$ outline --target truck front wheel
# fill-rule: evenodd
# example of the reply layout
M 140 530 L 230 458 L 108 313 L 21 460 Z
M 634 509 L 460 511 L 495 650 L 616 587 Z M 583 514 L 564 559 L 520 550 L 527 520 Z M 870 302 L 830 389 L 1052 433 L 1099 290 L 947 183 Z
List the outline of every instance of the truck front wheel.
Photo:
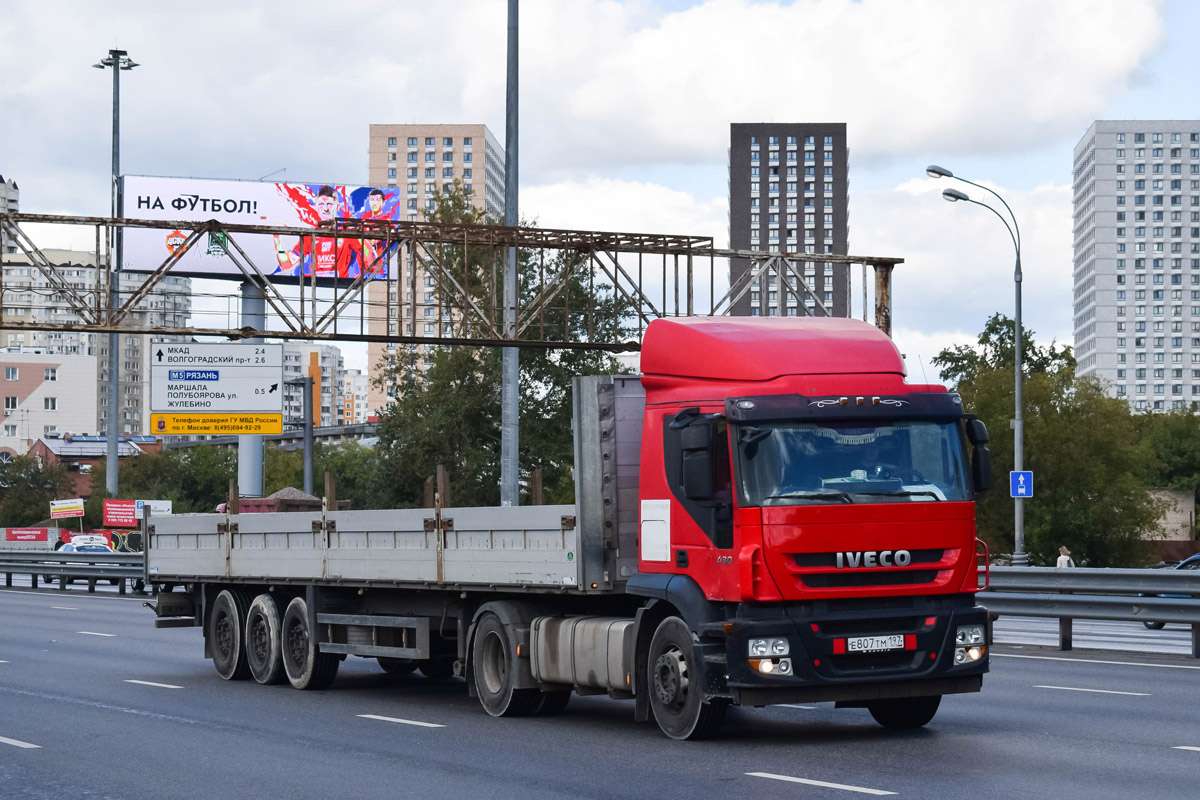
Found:
M 206 631 L 214 665 L 220 677 L 226 680 L 242 680 L 250 676 L 244 644 L 244 626 L 250 602 L 245 593 L 236 589 L 225 589 L 218 594 L 213 604 Z
M 541 702 L 541 692 L 537 689 L 518 689 L 514 687 L 514 675 L 517 669 L 514 649 L 506 628 L 496 614 L 490 612 L 483 615 L 477 627 L 473 642 L 472 655 L 475 687 L 482 706 L 492 716 L 525 716 L 536 711 Z
M 941 695 L 932 696 L 890 699 L 871 702 L 867 706 L 872 717 L 883 727 L 891 729 L 910 729 L 922 727 L 932 720 L 940 705 Z
M 303 597 L 296 597 L 287 606 L 281 625 L 282 659 L 285 673 L 292 686 L 303 690 L 328 688 L 336 675 L 340 662 L 336 655 L 321 652 L 309 627 L 307 603 Z
M 649 704 L 660 729 L 670 738 L 679 740 L 700 739 L 713 735 L 721 724 L 728 704 L 727 700 L 718 698 L 708 702 L 704 702 L 700 666 L 695 656 L 691 633 L 682 619 L 673 616 L 665 619 L 658 626 L 651 640 L 648 658 L 648 672 L 645 684 L 649 693 Z

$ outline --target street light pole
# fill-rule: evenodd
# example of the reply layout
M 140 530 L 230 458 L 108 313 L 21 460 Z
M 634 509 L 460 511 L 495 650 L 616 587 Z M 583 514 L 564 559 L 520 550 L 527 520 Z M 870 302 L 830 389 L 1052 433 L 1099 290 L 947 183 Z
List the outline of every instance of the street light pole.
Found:
M 1024 464 L 1023 385 L 1022 269 L 1021 260 L 1021 243 L 1019 227 L 1014 213 L 1002 196 L 988 187 L 955 175 L 944 168 L 931 164 L 926 171 L 930 177 L 937 178 L 947 177 L 984 190 L 996 197 L 1008 213 L 1008 218 L 991 206 L 972 199 L 960 190 L 948 189 L 943 191 L 943 197 L 950 202 L 964 201 L 984 207 L 993 213 L 1001 220 L 1009 234 L 1015 248 L 1015 269 L 1014 273 L 1015 299 L 1014 325 L 1015 329 L 1014 354 L 1014 417 L 1012 421 L 1014 436 L 1014 471 L 1021 472 Z M 1024 497 L 1014 497 L 1014 551 L 1012 559 L 1012 566 L 1028 566 L 1028 556 L 1025 548 L 1024 521 Z
M 106 462 L 106 490 L 110 496 L 116 497 L 118 490 L 119 430 L 119 399 L 120 335 L 114 332 L 109 334 L 108 351 L 107 419 L 106 434 L 107 453 Z M 111 202 L 111 216 L 118 217 L 121 210 L 120 185 L 120 124 L 119 119 L 120 97 L 120 73 L 139 66 L 128 57 L 127 51 L 110 48 L 108 56 L 92 66 L 98 69 L 112 68 L 113 82 Z M 115 228 L 113 255 L 114 264 L 110 264 L 109 276 L 108 301 L 110 319 L 119 304 L 118 274 L 122 263 L 123 229 Z M 100 266 L 97 252 L 97 271 Z

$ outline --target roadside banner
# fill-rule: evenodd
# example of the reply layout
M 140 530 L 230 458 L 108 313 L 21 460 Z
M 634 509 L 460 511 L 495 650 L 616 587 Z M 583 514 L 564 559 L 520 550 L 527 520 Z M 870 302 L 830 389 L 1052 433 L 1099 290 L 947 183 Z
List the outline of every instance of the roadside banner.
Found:
M 107 499 L 103 500 L 103 524 L 108 527 L 138 527 L 137 503 L 141 501 L 134 500 Z

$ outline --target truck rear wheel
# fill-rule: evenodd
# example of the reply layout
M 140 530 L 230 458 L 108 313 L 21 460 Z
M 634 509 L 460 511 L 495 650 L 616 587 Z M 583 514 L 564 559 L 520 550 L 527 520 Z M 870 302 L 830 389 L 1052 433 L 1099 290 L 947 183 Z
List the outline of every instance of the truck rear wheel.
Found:
M 206 631 L 214 666 L 220 677 L 226 680 L 243 680 L 250 676 L 244 644 L 243 630 L 250 602 L 246 594 L 238 589 L 225 589 L 218 594 L 213 604 Z
M 871 702 L 867 706 L 872 717 L 883 727 L 891 729 L 910 729 L 922 727 L 932 720 L 940 705 L 941 695 L 932 696 L 890 699 Z
M 247 616 L 245 635 L 246 656 L 251 675 L 258 683 L 266 685 L 280 683 L 284 679 L 281 651 L 282 644 L 280 616 L 277 603 L 271 595 L 263 593 L 257 596 L 251 604 Z
M 309 628 L 307 603 L 303 597 L 296 597 L 288 604 L 281 623 L 282 662 L 288 679 L 292 686 L 302 690 L 327 688 L 336 676 L 340 662 L 336 655 L 320 652 L 315 638 Z
M 645 684 L 649 693 L 649 704 L 660 728 L 670 739 L 689 740 L 706 738 L 715 734 L 724 717 L 728 701 L 720 698 L 705 703 L 700 678 L 700 666 L 695 656 L 691 633 L 682 619 L 672 616 L 663 620 L 656 629 L 651 641 L 648 657 L 648 672 Z
M 516 655 L 506 628 L 495 614 L 487 613 L 481 619 L 477 627 L 473 643 L 472 654 L 475 687 L 482 706 L 492 716 L 523 716 L 535 712 L 541 702 L 541 692 L 536 689 L 516 689 L 512 683 L 516 670 Z

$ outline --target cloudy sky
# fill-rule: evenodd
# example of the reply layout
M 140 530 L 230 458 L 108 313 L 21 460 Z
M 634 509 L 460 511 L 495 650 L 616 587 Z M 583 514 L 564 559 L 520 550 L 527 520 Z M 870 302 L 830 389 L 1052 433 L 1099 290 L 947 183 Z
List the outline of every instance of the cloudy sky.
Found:
M 1071 338 L 1071 150 L 1094 118 L 1197 118 L 1193 43 L 1200 28 L 1200 4 L 1182 0 L 801 0 L 790 2 L 735 0 L 526 0 L 521 7 L 521 213 L 549 226 L 710 235 L 727 244 L 727 152 L 730 121 L 846 121 L 850 137 L 850 253 L 904 257 L 895 282 L 896 339 L 918 377 L 931 355 L 951 343 L 971 341 L 992 312 L 1012 313 L 1012 247 L 1000 223 L 983 209 L 941 201 L 946 182 L 926 179 L 923 167 L 934 162 L 1001 191 L 1015 210 L 1023 235 L 1025 319 L 1043 340 Z M 357 183 L 366 180 L 368 123 L 484 122 L 504 141 L 505 0 L 359 0 L 353 4 L 212 0 L 203 4 L 102 0 L 14 0 L 0 17 L 0 173 L 19 181 L 23 212 L 107 214 L 112 77 L 89 66 L 118 44 L 142 65 L 122 80 L 122 167 L 126 173 L 255 179 L 286 167 L 287 180 Z M 350 352 L 350 366 L 363 366 L 361 353 Z

